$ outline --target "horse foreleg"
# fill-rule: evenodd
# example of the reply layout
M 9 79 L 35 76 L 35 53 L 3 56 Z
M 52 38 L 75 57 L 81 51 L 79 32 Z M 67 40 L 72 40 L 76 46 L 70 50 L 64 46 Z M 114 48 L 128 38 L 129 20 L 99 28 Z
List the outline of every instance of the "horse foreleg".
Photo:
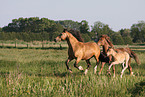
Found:
M 91 60 L 86 60 L 87 65 L 88 65 L 86 69 L 84 74 L 86 75 L 90 66 L 91 66 L 90 61 Z
M 77 58 L 76 62 L 74 63 L 74 67 L 75 67 L 79 70 L 83 70 L 83 67 L 81 66 L 78 67 L 77 65 L 81 59 L 82 58 Z
M 114 72 L 115 72 L 115 64 L 119 63 L 117 62 L 112 62 L 109 67 L 108 72 L 111 76 L 110 70 L 113 64 L 113 66 Z M 114 73 L 114 77 L 115 77 L 115 73 Z
M 114 73 L 113 77 L 115 77 L 115 65 L 113 65 L 113 71 Z
M 67 71 L 68 69 L 71 74 L 72 72 L 73 71 L 69 68 L 68 63 L 73 59 L 68 58 L 65 62 L 67 69 Z
M 101 68 L 98 74 L 100 75 L 102 70 L 103 70 L 104 64 L 107 62 L 102 62 L 101 64 Z
M 94 69 L 94 74 L 96 74 L 97 68 L 97 67 L 99 64 L 99 60 L 96 56 L 95 58 L 97 62 L 96 61 L 96 65 Z

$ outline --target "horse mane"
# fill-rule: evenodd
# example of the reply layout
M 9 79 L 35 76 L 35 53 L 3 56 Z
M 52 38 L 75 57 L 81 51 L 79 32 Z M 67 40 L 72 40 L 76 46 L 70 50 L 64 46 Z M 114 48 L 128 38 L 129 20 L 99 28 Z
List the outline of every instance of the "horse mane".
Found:
M 84 40 L 81 35 L 80 32 L 81 31 L 70 29 L 72 30 L 67 31 L 70 32 L 78 41 L 83 42 L 84 42 Z
M 111 41 L 110 42 L 110 37 L 107 35 L 101 35 L 101 37 L 105 38 L 109 45 L 113 48 L 114 48 L 114 47 Z

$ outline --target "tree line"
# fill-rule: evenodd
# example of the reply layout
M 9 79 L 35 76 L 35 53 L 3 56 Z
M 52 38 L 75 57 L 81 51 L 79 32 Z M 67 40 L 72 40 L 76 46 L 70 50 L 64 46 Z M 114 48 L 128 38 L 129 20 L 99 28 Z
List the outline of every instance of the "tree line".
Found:
M 97 40 L 102 34 L 106 34 L 110 37 L 113 44 L 128 44 L 137 43 L 141 43 L 145 42 L 145 23 L 144 21 L 140 21 L 137 23 L 132 25 L 130 29 L 122 29 L 117 32 L 114 31 L 109 27 L 110 26 L 99 21 L 95 22 L 94 25 L 91 26 L 91 31 L 90 29 L 87 21 L 85 20 L 83 20 L 80 22 L 69 20 L 61 20 L 57 21 L 51 20 L 47 18 L 31 17 L 29 18 L 25 18 L 13 19 L 11 23 L 8 24 L 8 25 L 1 28 L 0 29 L 0 40 L 17 40 L 32 41 L 36 40 L 39 41 L 47 40 L 48 41 L 53 41 L 55 37 L 59 35 L 63 30 L 64 28 L 71 29 L 79 31 L 86 42 L 94 40 L 97 41 Z

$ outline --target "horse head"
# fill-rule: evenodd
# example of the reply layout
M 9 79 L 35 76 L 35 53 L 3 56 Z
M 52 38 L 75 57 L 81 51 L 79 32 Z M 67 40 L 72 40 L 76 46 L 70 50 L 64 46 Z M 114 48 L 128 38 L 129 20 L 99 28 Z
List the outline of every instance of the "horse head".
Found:
M 115 50 L 111 47 L 109 47 L 107 51 L 107 56 L 112 55 L 114 51 Z
M 101 35 L 100 40 L 99 38 L 98 45 L 101 46 L 108 45 L 109 47 L 113 47 L 113 45 L 110 40 L 110 37 L 106 35 Z
M 67 36 L 68 38 L 67 30 L 65 28 L 64 31 L 58 36 L 54 39 L 55 42 L 63 40 L 66 40 Z
M 99 46 L 104 46 L 107 42 L 105 38 L 106 37 L 101 37 L 97 43 Z

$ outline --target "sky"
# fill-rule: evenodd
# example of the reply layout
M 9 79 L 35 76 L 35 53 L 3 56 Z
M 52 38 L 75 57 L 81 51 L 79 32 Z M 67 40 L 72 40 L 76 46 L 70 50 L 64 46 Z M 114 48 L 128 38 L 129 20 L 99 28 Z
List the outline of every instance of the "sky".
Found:
M 13 21 L 11 20 L 13 19 L 17 19 L 21 17 L 26 18 L 32 17 L 47 18 L 53 20 L 71 20 L 81 22 L 82 20 L 86 20 L 89 24 L 90 27 L 94 25 L 95 22 L 99 21 L 105 24 L 108 24 L 110 28 L 114 31 L 119 31 L 120 29 L 131 28 L 132 24 L 135 24 L 139 22 L 137 21 L 145 21 L 145 0 L 0 0 L 1 4 L 0 9 L 0 27 L 2 27 L 6 26 Z

